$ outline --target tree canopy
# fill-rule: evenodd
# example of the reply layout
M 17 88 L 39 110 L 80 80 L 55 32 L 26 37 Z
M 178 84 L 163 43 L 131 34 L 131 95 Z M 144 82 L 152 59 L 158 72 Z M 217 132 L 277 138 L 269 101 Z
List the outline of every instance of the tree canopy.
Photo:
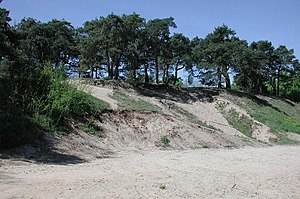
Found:
M 216 28 L 204 38 L 195 37 L 190 39 L 181 33 L 171 33 L 176 26 L 173 18 L 156 19 L 146 20 L 136 13 L 125 15 L 117 15 L 113 13 L 105 17 L 101 17 L 85 22 L 82 27 L 74 28 L 69 21 L 54 19 L 48 22 L 44 23 L 32 18 L 25 18 L 18 24 L 12 27 L 9 24 L 9 12 L 1 8 L 0 13 L 0 39 L 1 68 L 9 70 L 9 76 L 23 75 L 25 71 L 35 71 L 43 68 L 44 63 L 50 63 L 54 68 L 71 66 L 76 67 L 80 74 L 87 71 L 91 71 L 90 78 L 104 78 L 136 82 L 174 84 L 179 83 L 181 71 L 186 70 L 189 74 L 189 81 L 194 80 L 205 86 L 215 86 L 222 88 L 231 89 L 232 85 L 239 89 L 256 93 L 271 93 L 276 96 L 289 94 L 291 88 L 298 90 L 297 82 L 299 63 L 292 50 L 283 45 L 275 48 L 270 41 L 257 41 L 250 44 L 239 38 L 234 30 L 224 24 Z

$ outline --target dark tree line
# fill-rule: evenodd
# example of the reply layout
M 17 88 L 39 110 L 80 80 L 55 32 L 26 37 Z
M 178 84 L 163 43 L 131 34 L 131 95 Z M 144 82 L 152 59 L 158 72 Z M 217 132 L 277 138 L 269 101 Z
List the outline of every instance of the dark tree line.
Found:
M 28 76 L 44 67 L 46 62 L 55 67 L 77 67 L 80 75 L 89 69 L 92 71 L 92 78 L 103 78 L 139 82 L 162 84 L 180 84 L 179 72 L 184 69 L 189 75 L 189 82 L 200 81 L 202 85 L 213 86 L 221 88 L 231 89 L 232 85 L 239 89 L 255 93 L 265 93 L 270 92 L 275 95 L 287 95 L 299 92 L 300 85 L 299 74 L 299 63 L 292 50 L 283 45 L 276 48 L 268 41 L 258 41 L 250 44 L 236 36 L 236 32 L 225 25 L 217 27 L 204 38 L 189 38 L 180 33 L 171 34 L 170 28 L 177 28 L 173 18 L 146 20 L 135 13 L 128 15 L 120 15 L 111 14 L 106 17 L 101 17 L 84 23 L 82 27 L 76 29 L 68 22 L 64 20 L 52 20 L 46 23 L 30 18 L 25 18 L 13 28 L 9 24 L 8 10 L 1 9 L 0 49 L 1 67 L 1 76 L 7 75 L 11 78 Z M 235 77 L 232 83 L 230 76 Z

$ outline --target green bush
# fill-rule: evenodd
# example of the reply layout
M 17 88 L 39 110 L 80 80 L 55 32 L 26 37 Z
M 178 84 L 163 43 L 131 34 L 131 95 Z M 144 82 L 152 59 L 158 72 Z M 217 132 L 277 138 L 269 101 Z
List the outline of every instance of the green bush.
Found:
M 168 145 L 170 142 L 170 141 L 169 137 L 165 135 L 165 137 L 164 135 L 161 139 L 161 141 L 164 145 Z
M 29 143 L 33 143 L 41 137 L 45 133 L 60 135 L 67 133 L 69 128 L 69 120 L 75 117 L 98 117 L 109 106 L 106 102 L 97 99 L 83 92 L 79 91 L 73 86 L 68 84 L 60 70 L 54 70 L 51 66 L 47 66 L 33 77 L 24 77 L 11 80 L 9 79 L 0 78 L 0 89 L 2 97 L 0 99 L 0 148 L 9 148 Z

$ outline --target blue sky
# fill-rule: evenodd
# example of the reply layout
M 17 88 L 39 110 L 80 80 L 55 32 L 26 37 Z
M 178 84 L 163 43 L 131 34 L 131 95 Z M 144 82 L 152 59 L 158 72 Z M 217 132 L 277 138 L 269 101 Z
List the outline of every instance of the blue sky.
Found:
M 25 17 L 32 17 L 44 22 L 48 21 L 54 18 L 59 19 L 65 19 L 69 21 L 76 27 L 81 26 L 85 21 L 93 19 L 100 16 L 105 16 L 111 13 L 120 14 L 130 14 L 134 12 L 141 14 L 141 16 L 147 19 L 170 17 L 174 17 L 178 28 L 173 31 L 180 32 L 191 38 L 197 36 L 204 37 L 209 33 L 213 31 L 214 27 L 224 24 L 235 30 L 241 39 L 245 39 L 249 42 L 261 40 L 270 40 L 276 47 L 281 44 L 294 49 L 296 57 L 300 60 L 300 0 L 86 0 L 3 0 L 0 6 L 10 10 L 10 16 L 15 24 Z

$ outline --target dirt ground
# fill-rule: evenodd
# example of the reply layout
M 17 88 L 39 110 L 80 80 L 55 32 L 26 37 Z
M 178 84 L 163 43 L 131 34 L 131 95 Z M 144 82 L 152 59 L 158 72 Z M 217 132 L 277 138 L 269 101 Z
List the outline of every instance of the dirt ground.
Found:
M 158 150 L 121 153 L 109 158 L 99 159 L 84 163 L 72 164 L 63 162 L 55 164 L 36 164 L 25 162 L 9 160 L 0 160 L 0 198 L 265 198 L 300 198 L 300 146 L 274 146 L 261 148 L 248 147 L 240 149 L 207 149 L 162 151 Z

